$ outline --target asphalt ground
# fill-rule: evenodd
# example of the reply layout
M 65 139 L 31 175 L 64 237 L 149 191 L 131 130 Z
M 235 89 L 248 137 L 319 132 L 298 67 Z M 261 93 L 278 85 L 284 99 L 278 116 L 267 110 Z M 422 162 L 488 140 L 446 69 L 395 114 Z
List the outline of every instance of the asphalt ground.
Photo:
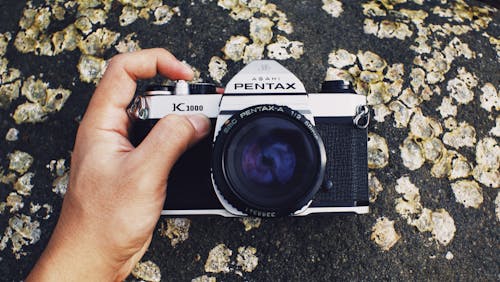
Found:
M 495 203 L 499 191 L 481 184 L 484 200 L 478 208 L 467 208 L 456 201 L 448 179 L 431 176 L 431 164 L 427 162 L 419 169 L 411 170 L 405 166 L 400 154 L 400 146 L 408 135 L 409 127 L 395 128 L 392 115 L 383 122 L 371 122 L 369 131 L 384 137 L 389 149 L 389 163 L 385 167 L 372 170 L 384 187 L 367 215 L 325 215 L 296 218 L 264 219 L 258 228 L 246 231 L 239 219 L 210 216 L 190 218 L 189 238 L 173 247 L 169 239 L 155 232 L 152 243 L 142 261 L 150 260 L 160 267 L 162 281 L 187 281 L 203 275 L 214 277 L 219 281 L 318 281 L 351 280 L 457 280 L 496 281 L 500 280 L 499 237 L 499 219 L 495 212 Z M 0 109 L 0 163 L 5 170 L 9 166 L 8 155 L 16 150 L 27 152 L 35 158 L 31 170 L 34 174 L 32 195 L 24 199 L 25 207 L 18 212 L 29 215 L 29 202 L 53 205 L 53 212 L 47 221 L 37 214 L 31 216 L 40 222 L 41 236 L 38 242 L 22 247 L 25 254 L 16 259 L 9 243 L 0 253 L 0 281 L 20 281 L 27 275 L 46 245 L 57 219 L 63 198 L 51 191 L 54 176 L 46 167 L 51 161 L 63 158 L 69 162 L 79 120 L 84 112 L 96 85 L 80 81 L 77 67 L 81 54 L 78 49 L 53 56 L 42 56 L 18 51 L 11 40 L 4 57 L 9 60 L 9 67 L 19 69 L 24 78 L 34 75 L 49 83 L 51 88 L 61 86 L 73 92 L 61 110 L 52 114 L 45 122 L 16 124 L 11 115 L 19 104 L 25 101 L 24 97 L 18 99 L 5 109 Z M 298 59 L 288 59 L 280 62 L 304 81 L 307 91 L 316 92 L 325 76 L 330 52 L 343 48 L 354 54 L 359 50 L 374 52 L 391 64 L 401 63 L 405 66 L 404 85 L 408 87 L 416 53 L 410 49 L 416 38 L 415 25 L 409 25 L 414 34 L 404 40 L 393 38 L 379 38 L 363 31 L 364 14 L 361 1 L 342 1 L 344 11 L 336 19 L 323 10 L 321 1 L 268 1 L 276 4 L 294 26 L 293 33 L 288 35 L 273 29 L 275 33 L 304 43 L 304 54 Z M 141 48 L 164 47 L 200 71 L 202 79 L 210 82 L 208 64 L 212 56 L 222 56 L 221 49 L 232 35 L 249 36 L 249 24 L 247 20 L 236 21 L 214 1 L 164 1 L 167 5 L 180 7 L 181 14 L 163 25 L 152 25 L 151 21 L 139 20 L 124 28 L 118 24 L 122 5 L 114 2 L 104 26 L 124 36 L 135 31 Z M 489 82 L 499 89 L 500 77 L 498 52 L 482 33 L 486 32 L 498 40 L 500 36 L 500 12 L 492 11 L 489 15 L 492 20 L 486 28 L 457 36 L 478 55 L 472 59 L 457 56 L 440 87 L 443 93 L 419 105 L 424 115 L 444 122 L 437 109 L 447 94 L 446 85 L 461 66 L 476 76 L 479 83 L 473 101 L 460 107 L 455 119 L 473 124 L 478 141 L 490 135 L 499 111 L 488 112 L 480 107 L 480 87 Z M 420 190 L 422 205 L 432 210 L 445 209 L 453 218 L 456 231 L 451 242 L 445 246 L 433 240 L 430 232 L 420 232 L 395 210 L 395 201 L 400 196 L 395 190 L 396 180 L 407 175 Z M 0 1 L 0 33 L 9 32 L 15 37 L 20 30 L 19 21 L 26 5 L 25 1 Z M 380 216 L 395 221 L 395 230 L 401 237 L 389 250 L 384 251 L 370 239 L 375 222 Z M 229 273 L 207 273 L 204 267 L 210 250 L 222 243 L 233 251 Z M 259 265 L 251 272 L 240 271 L 236 264 L 237 249 L 241 246 L 255 247 Z M 395 7 L 428 11 L 436 5 L 451 6 L 430 0 L 421 5 L 410 2 Z M 225 83 L 245 65 L 227 59 L 228 71 L 220 85 Z M 60 30 L 76 19 L 70 14 L 61 21 L 53 21 L 47 32 Z M 0 216 L 0 232 L 4 232 L 14 214 L 7 209 Z M 475 147 L 464 147 L 459 150 L 471 164 L 475 163 Z M 12 126 L 19 130 L 19 140 L 7 143 L 3 138 Z M 0 183 L 0 200 L 4 201 L 12 190 L 12 186 Z M 431 14 L 430 21 L 439 25 L 450 21 Z M 108 59 L 118 52 L 110 47 L 100 57 Z M 478 1 L 466 1 L 472 6 L 484 6 Z M 43 5 L 43 1 L 33 1 L 34 6 Z M 447 36 L 443 47 L 454 36 Z M 140 90 L 149 81 L 138 84 Z M 189 17 L 193 24 L 185 25 Z M 128 280 L 139 279 L 132 276 Z

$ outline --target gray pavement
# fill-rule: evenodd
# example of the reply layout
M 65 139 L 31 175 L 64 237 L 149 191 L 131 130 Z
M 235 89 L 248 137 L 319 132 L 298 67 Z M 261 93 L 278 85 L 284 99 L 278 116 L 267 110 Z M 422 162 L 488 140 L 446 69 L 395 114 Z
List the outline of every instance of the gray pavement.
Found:
M 216 217 L 191 217 L 187 240 L 181 240 L 174 246 L 166 234 L 166 217 L 161 218 L 149 249 L 141 261 L 152 261 L 161 271 L 161 281 L 187 281 L 205 275 L 220 281 L 321 281 L 344 280 L 458 280 L 498 281 L 500 277 L 499 226 L 500 217 L 499 172 L 500 11 L 480 2 L 420 1 L 327 1 L 335 5 L 332 13 L 322 8 L 322 1 L 273 1 L 278 11 L 270 16 L 261 8 L 234 10 L 233 16 L 244 16 L 243 10 L 257 18 L 269 18 L 273 23 L 271 41 L 259 43 L 265 48 L 264 57 L 269 58 L 268 49 L 281 48 L 290 57 L 280 62 L 298 76 L 310 92 L 316 92 L 328 72 L 345 74 L 367 92 L 376 116 L 369 128 L 373 142 L 370 153 L 371 174 L 383 188 L 371 205 L 371 213 L 366 215 L 325 215 L 300 218 L 263 219 L 259 227 L 247 231 L 239 219 Z M 108 6 L 90 7 L 104 10 L 105 22 L 91 24 L 90 34 L 103 27 L 120 34 L 116 40 L 93 51 L 83 47 L 72 50 L 67 44 L 59 53 L 49 40 L 48 50 L 43 51 L 43 40 L 73 24 L 83 13 L 83 5 L 47 4 L 43 1 L 32 1 L 32 7 L 38 12 L 45 6 L 51 11 L 50 24 L 45 28 L 19 23 L 28 4 L 23 1 L 0 1 L 0 33 L 11 38 L 2 57 L 8 61 L 5 70 L 1 65 L 0 100 L 0 202 L 6 202 L 0 215 L 0 281 L 20 281 L 27 275 L 45 247 L 56 222 L 62 201 L 60 193 L 54 192 L 54 180 L 64 182 L 79 121 L 95 88 L 93 74 L 87 82 L 78 66 L 81 59 L 91 55 L 103 62 L 119 52 L 115 47 L 130 33 L 141 48 L 164 47 L 198 70 L 203 81 L 214 82 L 215 74 L 210 75 L 209 62 L 215 55 L 227 62 L 227 72 L 218 84 L 223 85 L 245 65 L 241 60 L 236 62 L 221 50 L 232 36 L 241 35 L 249 38 L 246 49 L 252 43 L 249 19 L 234 20 L 229 10 L 217 5 L 217 1 L 164 1 L 170 8 L 172 18 L 164 24 L 155 18 L 155 8 L 140 7 L 135 9 L 149 15 L 149 19 L 140 18 L 125 26 L 119 25 L 124 1 L 114 1 Z M 25 103 L 39 104 L 24 95 L 10 99 L 15 91 L 5 86 L 19 81 L 19 85 L 29 85 L 31 76 L 47 83 L 46 89 L 70 89 L 71 94 L 59 111 L 44 108 L 45 121 L 37 120 L 34 113 L 23 118 L 17 109 Z M 213 273 L 206 265 L 210 252 L 221 243 L 232 251 L 229 261 Z M 11 155 L 18 150 L 33 156 L 33 163 L 25 172 L 9 168 Z M 31 193 L 23 194 L 13 184 L 28 172 L 33 172 Z M 387 65 L 373 70 L 359 61 L 371 51 Z M 345 67 L 331 53 L 343 49 L 359 58 Z M 399 81 L 390 76 L 389 67 L 403 63 L 400 91 L 388 92 Z M 32 224 L 27 235 L 13 227 L 13 217 Z M 38 29 L 41 35 L 33 43 L 19 34 L 31 28 Z M 238 247 L 255 247 L 256 253 L 238 260 Z M 49 169 L 51 160 L 66 159 L 66 169 Z M 17 138 L 3 139 L 12 127 L 19 131 Z M 376 222 L 386 217 L 386 229 L 378 229 Z M 402 190 L 417 189 L 418 197 L 411 197 Z M 303 46 L 303 54 L 291 50 L 290 46 Z M 279 35 L 294 43 L 277 43 Z M 147 278 L 137 275 L 127 279 L 133 281 Z M 385 86 L 381 92 L 374 91 L 381 82 Z M 85 31 L 77 28 L 75 34 L 84 36 Z M 256 266 L 250 262 L 254 256 L 259 259 Z M 293 31 L 287 29 L 285 18 L 293 27 Z M 12 250 L 19 241 L 22 246 L 20 250 Z M 21 234 L 23 243 L 11 235 Z M 379 78 L 362 78 L 365 73 Z M 13 206 L 16 198 L 22 205 Z M 435 82 L 430 75 L 440 76 Z M 57 16 L 61 8 L 67 12 Z

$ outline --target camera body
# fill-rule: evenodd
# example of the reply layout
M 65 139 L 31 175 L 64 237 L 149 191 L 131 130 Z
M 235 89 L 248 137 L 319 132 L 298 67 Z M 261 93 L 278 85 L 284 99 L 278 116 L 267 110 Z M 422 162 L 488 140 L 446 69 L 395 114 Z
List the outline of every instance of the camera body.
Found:
M 133 121 L 130 136 L 132 144 L 136 146 L 144 139 L 157 121 L 168 114 L 203 114 L 210 118 L 213 127 L 209 136 L 185 152 L 174 166 L 168 178 L 167 197 L 162 214 L 176 216 L 205 215 L 275 217 L 291 215 L 300 216 L 315 213 L 368 213 L 367 130 L 369 115 L 365 96 L 356 94 L 349 83 L 341 80 L 325 81 L 322 85 L 321 93 L 307 93 L 301 81 L 292 73 L 275 61 L 269 60 L 252 61 L 230 80 L 223 95 L 217 93 L 214 85 L 205 83 L 191 84 L 181 81 L 169 86 L 151 86 L 142 94 L 136 96 L 127 111 Z

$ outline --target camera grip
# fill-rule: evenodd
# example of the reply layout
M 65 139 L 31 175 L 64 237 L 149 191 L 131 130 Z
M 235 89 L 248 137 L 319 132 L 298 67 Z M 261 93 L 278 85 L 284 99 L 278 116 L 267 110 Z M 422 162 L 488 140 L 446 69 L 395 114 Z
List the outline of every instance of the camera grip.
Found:
M 368 186 L 367 145 L 367 129 L 359 128 L 354 126 L 351 119 L 347 120 L 351 122 L 327 121 L 316 120 L 316 128 L 323 140 L 327 154 L 327 160 L 324 183 L 330 183 L 331 189 L 323 189 L 318 192 L 313 202 L 314 206 L 368 206 Z

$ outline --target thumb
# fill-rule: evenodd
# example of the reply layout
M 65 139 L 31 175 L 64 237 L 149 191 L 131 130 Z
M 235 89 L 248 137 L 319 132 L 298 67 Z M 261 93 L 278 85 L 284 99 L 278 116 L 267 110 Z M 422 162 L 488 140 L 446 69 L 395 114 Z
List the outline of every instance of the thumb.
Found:
M 165 182 L 171 169 L 180 156 L 191 146 L 208 134 L 210 127 L 210 123 L 207 117 L 203 115 L 191 115 L 187 116 L 169 115 L 160 119 L 146 137 L 136 149 L 132 151 L 132 160 L 134 164 L 138 164 L 144 172 L 145 176 L 153 180 L 157 180 Z

